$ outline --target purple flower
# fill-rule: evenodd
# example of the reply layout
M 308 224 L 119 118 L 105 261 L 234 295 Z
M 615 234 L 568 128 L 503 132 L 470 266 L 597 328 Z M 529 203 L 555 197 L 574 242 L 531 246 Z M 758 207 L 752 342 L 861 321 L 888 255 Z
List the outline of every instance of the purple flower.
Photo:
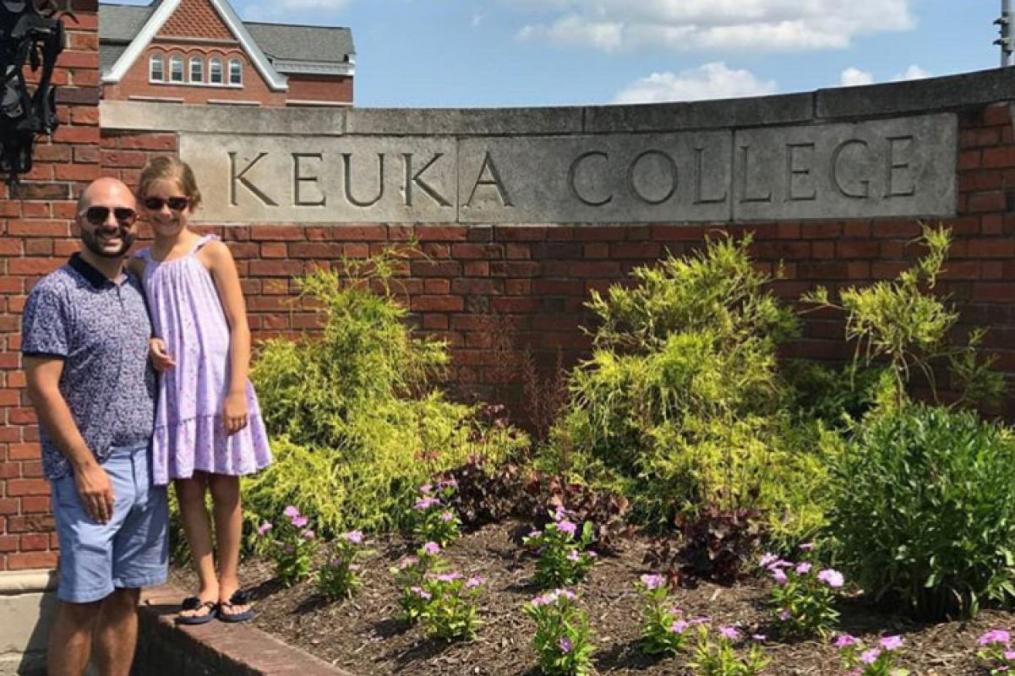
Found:
M 554 521 L 559 521 L 565 518 L 566 514 L 566 510 L 561 505 L 557 505 L 553 514 L 552 517 Z
M 977 642 L 981 645 L 1001 644 L 1008 645 L 1010 641 L 1010 635 L 1008 631 L 1001 629 L 992 629 L 980 636 Z
M 893 651 L 899 648 L 903 645 L 903 640 L 900 636 L 895 635 L 891 636 L 887 636 L 880 639 L 879 643 L 884 650 Z
M 472 588 L 477 587 L 482 585 L 487 581 L 481 576 L 473 576 L 468 579 L 465 584 L 465 588 Z
M 561 637 L 558 642 L 558 645 L 562 653 L 569 654 L 573 647 L 571 640 L 566 637 Z
M 832 588 L 839 588 L 843 586 L 844 582 L 844 578 L 841 573 L 833 569 L 824 569 L 819 572 L 817 578 Z
M 439 553 L 441 548 L 439 544 L 435 542 L 430 541 L 423 545 L 423 550 L 425 554 L 431 555 L 435 555 Z
M 418 558 L 414 556 L 408 556 L 402 559 L 398 565 L 399 570 L 403 570 L 418 563 Z
M 567 555 L 567 559 L 572 562 L 576 562 L 580 561 L 580 553 L 576 550 L 572 549 Z
M 306 526 L 309 522 L 309 518 L 305 516 L 299 516 L 291 517 L 291 522 L 294 527 L 298 528 L 302 528 Z
M 840 634 L 836 639 L 834 643 L 835 647 L 842 648 L 852 646 L 857 644 L 858 640 L 851 635 L 847 634 Z
M 531 605 L 535 607 L 539 607 L 547 605 L 554 602 L 556 598 L 547 593 L 534 597 L 531 602 Z
M 301 532 L 301 537 L 306 540 L 311 540 L 315 538 L 315 533 L 312 529 L 308 529 Z
M 419 491 L 423 494 L 427 494 L 431 493 L 433 489 L 432 484 L 428 483 L 420 486 Z
M 690 626 L 690 622 L 680 619 L 673 622 L 670 627 L 670 632 L 674 634 L 681 634 L 685 632 Z
M 665 581 L 664 576 L 656 574 L 647 574 L 641 576 L 640 579 L 641 583 L 649 590 L 654 590 L 664 585 Z
M 813 542 L 807 542 L 799 545 L 799 549 L 802 551 L 809 551 L 813 550 L 815 546 Z
M 811 571 L 812 564 L 808 562 L 802 562 L 797 565 L 795 570 L 798 575 L 805 575 Z
M 450 522 L 454 520 L 454 515 L 449 511 L 445 511 L 440 514 L 441 521 L 446 522 Z
M 440 505 L 441 501 L 437 498 L 433 497 L 425 497 L 415 501 L 414 509 L 421 511 L 429 509 L 430 507 Z
M 460 578 L 462 576 L 456 572 L 449 573 L 436 574 L 433 578 L 441 582 L 447 583 L 452 582 Z
M 781 621 L 788 621 L 792 617 L 791 613 L 787 610 L 782 610 L 778 615 L 778 619 Z
M 358 545 L 362 544 L 364 536 L 362 532 L 358 530 L 352 530 L 354 531 L 347 532 L 344 536 L 347 542 Z
M 873 648 L 862 652 L 860 656 L 860 661 L 865 664 L 869 665 L 874 663 L 878 658 L 882 654 L 880 649 Z
M 785 585 L 787 582 L 787 577 L 784 571 L 780 567 L 771 569 L 773 578 L 777 584 L 781 585 Z
M 298 508 L 292 505 L 288 505 L 283 512 L 285 516 L 292 519 L 301 515 Z
M 536 538 L 542 535 L 542 531 L 538 530 L 533 530 L 525 537 L 528 539 Z
M 425 600 L 429 600 L 433 597 L 430 593 L 420 587 L 416 586 L 410 587 L 410 591 Z
M 568 520 L 564 519 L 556 523 L 557 530 L 566 534 L 573 537 L 576 532 L 577 528 L 576 524 Z
M 590 550 L 586 552 L 586 555 L 591 558 L 595 558 L 599 555 L 594 551 Z
M 1003 656 L 1006 661 L 1010 662 L 1015 661 L 1015 651 L 1008 650 L 1004 652 Z
M 718 632 L 722 637 L 732 641 L 738 641 L 742 636 L 735 626 L 723 625 L 718 628 Z
M 273 524 L 269 522 L 265 521 L 257 528 L 257 533 L 259 536 L 263 536 L 269 531 L 273 528 Z
M 777 561 L 778 561 L 778 556 L 772 553 L 768 552 L 763 555 L 759 561 L 759 565 L 763 568 L 766 568 Z

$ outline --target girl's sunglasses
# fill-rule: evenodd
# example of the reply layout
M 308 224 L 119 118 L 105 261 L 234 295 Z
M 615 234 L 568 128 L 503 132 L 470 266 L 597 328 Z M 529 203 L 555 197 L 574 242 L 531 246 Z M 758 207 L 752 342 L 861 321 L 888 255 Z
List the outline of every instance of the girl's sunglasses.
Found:
M 168 205 L 171 210 L 176 211 L 181 211 L 187 208 L 189 201 L 188 197 L 181 196 L 179 197 L 172 197 L 165 199 L 157 197 L 148 197 L 143 200 L 144 207 L 151 211 L 160 211 L 164 205 Z
M 111 211 L 117 223 L 124 226 L 128 226 L 134 223 L 137 217 L 137 213 L 132 209 L 125 207 L 119 207 L 113 208 L 102 206 L 94 206 L 84 210 L 84 216 L 88 223 L 94 226 L 102 226 L 107 220 Z

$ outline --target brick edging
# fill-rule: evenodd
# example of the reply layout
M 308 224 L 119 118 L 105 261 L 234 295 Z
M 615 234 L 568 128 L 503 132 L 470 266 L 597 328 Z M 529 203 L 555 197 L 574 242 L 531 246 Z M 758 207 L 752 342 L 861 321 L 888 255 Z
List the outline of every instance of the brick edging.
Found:
M 188 594 L 170 585 L 165 585 L 147 590 L 142 595 L 138 646 L 133 673 L 146 676 L 177 676 L 182 673 L 191 676 L 259 676 L 263 675 L 336 676 L 354 676 L 304 651 L 289 645 L 248 623 L 229 624 L 217 621 L 197 626 L 177 626 L 174 621 L 180 601 Z

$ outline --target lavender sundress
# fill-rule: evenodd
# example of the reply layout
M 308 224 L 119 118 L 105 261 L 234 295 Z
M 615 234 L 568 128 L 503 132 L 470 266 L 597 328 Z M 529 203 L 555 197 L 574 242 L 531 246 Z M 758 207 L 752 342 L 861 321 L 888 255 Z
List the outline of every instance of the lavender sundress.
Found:
M 216 237 L 203 236 L 184 257 L 162 262 L 154 260 L 147 248 L 138 254 L 144 263 L 143 283 L 156 335 L 163 339 L 176 365 L 161 374 L 153 440 L 153 478 L 156 485 L 163 485 L 174 479 L 191 477 L 195 471 L 229 475 L 251 474 L 271 464 L 271 456 L 266 432 L 252 385 L 247 382 L 248 425 L 233 435 L 226 434 L 221 415 L 222 405 L 228 388 L 230 335 L 228 323 L 212 275 L 196 256 L 197 250 Z

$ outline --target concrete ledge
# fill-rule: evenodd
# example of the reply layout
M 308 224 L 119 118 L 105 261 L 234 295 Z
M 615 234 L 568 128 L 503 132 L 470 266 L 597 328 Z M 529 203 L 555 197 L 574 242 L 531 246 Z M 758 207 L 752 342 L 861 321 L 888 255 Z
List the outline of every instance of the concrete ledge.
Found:
M 826 121 L 860 119 L 957 110 L 994 102 L 1015 100 L 1015 67 L 919 80 L 740 99 L 617 106 L 505 108 L 495 109 L 392 109 L 303 107 L 294 109 L 205 106 L 182 106 L 177 104 L 128 101 L 103 101 L 100 105 L 101 125 L 104 130 L 206 132 L 225 134 L 336 136 L 545 136 L 670 131 L 777 126 Z
M 0 676 L 45 674 L 46 663 L 45 654 L 48 631 L 56 605 L 54 590 L 56 586 L 56 573 L 52 570 L 0 571 Z
M 230 624 L 214 621 L 198 626 L 176 626 L 174 620 L 180 601 L 188 594 L 168 585 L 144 591 L 142 598 L 138 647 L 133 673 L 139 676 L 246 676 L 265 675 L 316 676 L 351 676 L 348 672 L 338 669 L 304 651 L 288 645 L 248 623 Z
M 56 570 L 27 570 L 25 571 L 8 571 L 0 572 L 0 595 L 15 595 L 31 593 L 36 593 L 55 590 L 57 582 Z

